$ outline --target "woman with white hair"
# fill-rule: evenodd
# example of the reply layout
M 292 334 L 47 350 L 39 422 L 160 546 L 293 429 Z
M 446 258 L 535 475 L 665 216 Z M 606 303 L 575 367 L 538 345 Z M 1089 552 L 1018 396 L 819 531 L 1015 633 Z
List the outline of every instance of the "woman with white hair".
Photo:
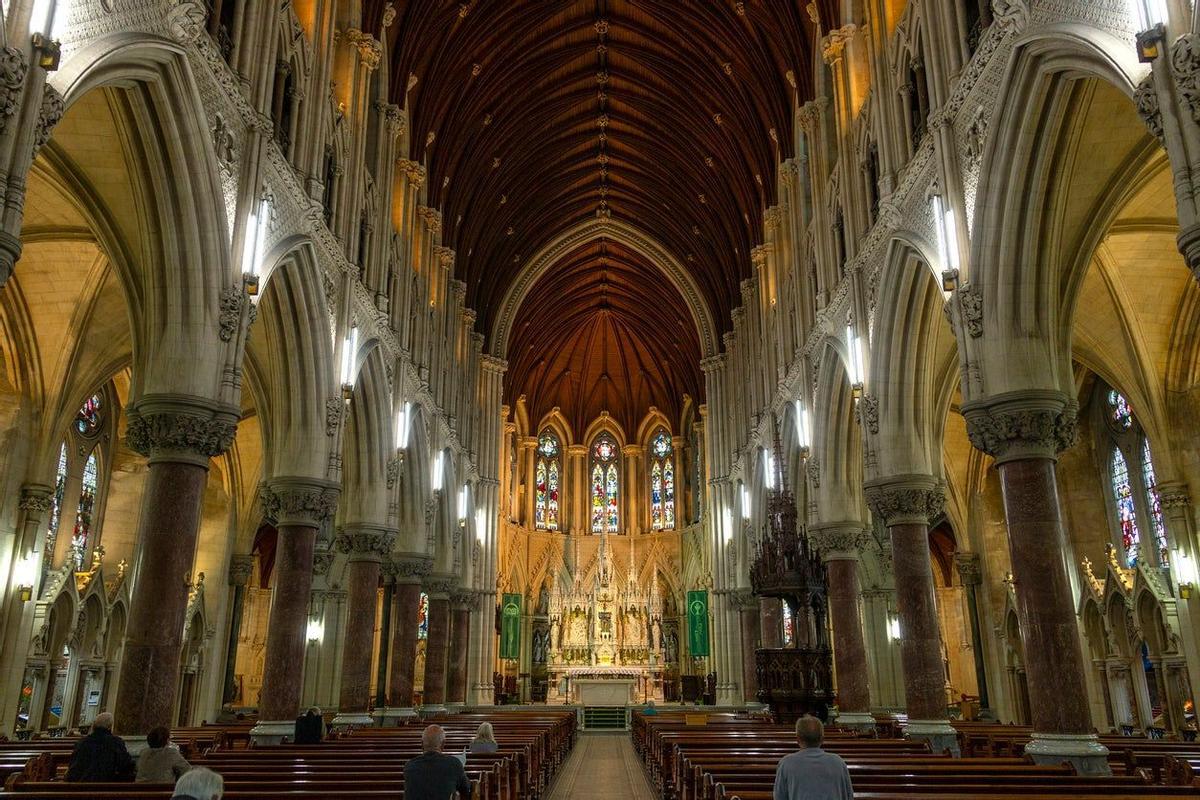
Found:
M 469 753 L 496 753 L 499 749 L 499 745 L 494 736 L 493 728 L 490 722 L 483 722 L 479 727 L 475 736 L 469 747 Z
M 217 773 L 209 769 L 201 767 L 192 769 L 180 777 L 176 783 L 172 800 L 220 800 L 223 794 L 223 778 Z

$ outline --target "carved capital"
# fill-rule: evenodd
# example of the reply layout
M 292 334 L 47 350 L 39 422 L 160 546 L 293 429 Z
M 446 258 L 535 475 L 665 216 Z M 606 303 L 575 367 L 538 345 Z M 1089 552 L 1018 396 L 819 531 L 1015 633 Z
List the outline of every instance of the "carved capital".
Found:
M 378 67 L 382 57 L 382 44 L 372 36 L 357 29 L 348 29 L 344 35 L 345 41 L 358 50 L 360 63 L 372 71 Z
M 444 246 L 436 246 L 433 251 L 435 258 L 443 268 L 448 269 L 453 267 L 455 260 L 455 252 L 452 248 Z
M 1190 493 L 1185 483 L 1164 482 L 1157 485 L 1157 490 L 1162 507 L 1167 510 L 1186 509 L 1191 506 Z
M 231 586 L 245 586 L 252 572 L 254 560 L 253 555 L 234 555 L 231 559 L 228 576 L 228 581 Z
M 963 328 L 970 337 L 977 338 L 983 334 L 983 306 L 981 290 L 969 283 L 964 283 L 955 293 L 959 306 Z
M 1165 146 L 1163 125 L 1158 95 L 1154 83 L 1152 71 L 1146 75 L 1138 84 L 1134 93 L 1134 101 L 1139 115 L 1150 132 L 1160 143 Z
M 887 525 L 914 524 L 928 525 L 931 520 L 942 513 L 945 501 L 944 490 L 934 477 L 920 475 L 908 475 L 888 478 L 868 483 L 865 488 L 866 503 L 874 515 Z
M 1181 97 L 1191 113 L 1193 121 L 1200 121 L 1200 35 L 1189 33 L 1179 37 L 1170 48 L 1170 68 Z M 1142 100 L 1135 95 L 1135 100 L 1139 100 L 1139 114 Z
M 404 111 L 398 105 L 381 101 L 375 102 L 375 108 L 384 116 L 389 133 L 391 136 L 399 135 L 405 131 L 407 122 Z
M 457 610 L 475 610 L 478 606 L 478 594 L 472 590 L 466 589 L 458 589 L 450 593 L 450 600 L 453 608 Z
M 961 411 L 966 419 L 968 436 L 976 448 L 994 457 L 998 463 L 1017 459 L 1052 458 L 1075 443 L 1077 436 L 1077 406 L 1062 393 L 1052 390 L 1029 390 L 1020 392 L 1012 392 L 964 404 Z
M 237 417 L 232 410 L 220 412 L 209 402 L 193 398 L 166 396 L 145 397 L 127 410 L 128 423 L 126 433 L 127 444 L 133 450 L 154 460 L 177 461 L 207 465 L 209 459 L 225 453 L 233 443 L 237 427 Z
M 347 525 L 334 540 L 334 550 L 350 555 L 350 561 L 370 561 L 381 562 L 391 552 L 397 533 L 394 529 L 368 524 Z
M 65 104 L 63 96 L 53 86 L 46 84 L 44 88 L 34 134 L 33 147 L 33 153 L 35 157 L 42 147 L 49 141 L 54 129 L 62 117 L 65 111 Z
M 980 557 L 977 553 L 967 552 L 959 552 L 954 557 L 955 565 L 963 585 L 975 586 L 982 584 L 982 574 Z
M 442 221 L 441 214 L 437 209 L 426 206 L 418 206 L 416 212 L 419 219 L 424 223 L 426 227 L 431 233 L 436 234 L 440 233 Z
M 860 399 L 856 409 L 860 425 L 870 434 L 878 434 L 879 430 L 879 409 L 878 398 L 872 394 L 864 394 Z
M 821 114 L 821 109 L 819 104 L 814 101 L 808 101 L 801 106 L 797 113 L 797 122 L 804 133 L 811 135 L 815 132 L 819 125 Z
M 424 554 L 395 554 L 386 567 L 387 572 L 398 583 L 420 583 L 432 572 L 433 558 Z
M 459 589 L 456 578 L 444 575 L 430 575 L 423 582 L 424 589 L 429 596 L 431 600 L 438 599 L 446 600 L 450 599 L 453 593 Z
M 838 560 L 859 560 L 859 552 L 871 537 L 859 522 L 843 522 L 810 526 L 808 533 L 810 545 L 819 552 L 823 562 Z
M 822 55 L 825 63 L 831 64 L 841 58 L 846 45 L 854 36 L 857 32 L 857 26 L 853 24 L 848 24 L 830 31 L 828 35 L 822 39 Z
M 41 515 L 50 510 L 53 493 L 53 487 L 37 484 L 26 484 L 21 487 L 18 507 L 33 519 L 40 519 Z
M 739 611 L 745 611 L 752 610 L 757 612 L 760 607 L 759 597 L 755 595 L 749 590 L 737 590 L 732 592 L 728 595 L 731 606 Z
M 288 526 L 318 527 L 333 516 L 336 511 L 340 492 L 337 484 L 320 479 L 300 477 L 279 477 L 260 487 L 260 495 L 264 516 L 279 527 Z
M 0 50 L 0 133 L 4 133 L 7 128 L 8 121 L 16 112 L 28 66 L 27 60 L 23 52 L 14 48 L 8 47 Z

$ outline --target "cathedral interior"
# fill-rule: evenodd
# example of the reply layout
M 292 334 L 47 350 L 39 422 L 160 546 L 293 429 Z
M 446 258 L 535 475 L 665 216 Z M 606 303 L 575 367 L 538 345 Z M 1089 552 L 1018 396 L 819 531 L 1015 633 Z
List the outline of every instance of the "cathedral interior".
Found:
M 887 717 L 938 751 L 974 721 L 1021 727 L 1035 758 L 1103 761 L 1107 734 L 1194 741 L 1200 681 L 1200 541 L 1192 485 L 1200 493 L 1200 24 L 1190 0 L 277 0 L 8 0 L 0 15 L 0 737 L 72 736 L 109 711 L 121 736 L 249 718 L 256 743 L 280 743 L 306 707 L 324 708 L 334 729 L 403 726 L 415 717 L 498 708 L 703 707 L 734 714 L 816 715 L 845 730 L 875 729 Z

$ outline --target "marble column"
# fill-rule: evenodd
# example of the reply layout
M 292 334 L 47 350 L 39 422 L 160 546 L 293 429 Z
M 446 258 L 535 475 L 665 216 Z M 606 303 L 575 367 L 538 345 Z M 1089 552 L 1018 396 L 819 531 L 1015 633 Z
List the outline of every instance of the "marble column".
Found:
M 183 629 L 209 460 L 228 449 L 236 433 L 236 416 L 219 414 L 185 399 L 146 397 L 129 414 L 126 440 L 131 449 L 149 457 L 136 539 L 140 541 L 115 710 L 115 730 L 127 738 L 143 736 L 155 727 L 172 725 L 175 708 Z
M 357 524 L 347 526 L 335 542 L 335 548 L 349 555 L 348 615 L 343 641 L 338 715 L 333 720 L 333 725 L 369 725 L 373 723 L 370 692 L 372 653 L 381 562 L 391 551 L 396 535 L 395 531 L 379 525 Z
M 471 592 L 459 591 L 452 594 L 450 618 L 451 625 L 450 640 L 450 651 L 448 657 L 448 673 L 446 689 L 446 702 L 452 704 L 462 704 L 466 702 L 467 677 L 467 658 L 469 649 L 470 613 L 475 598 Z
M 782 602 L 779 598 L 763 597 L 759 599 L 760 619 L 760 630 L 762 647 L 768 649 L 782 648 Z
M 760 645 L 760 598 L 748 592 L 741 592 L 731 596 L 737 607 L 741 618 L 742 687 L 744 700 L 750 703 L 758 703 L 757 682 L 756 653 Z
M 437 581 L 430 585 L 429 596 L 429 633 L 426 642 L 426 650 L 422 709 L 435 711 L 443 709 L 446 698 L 446 679 L 450 625 L 450 588 L 443 581 Z
M 1081 774 L 1108 774 L 1107 749 L 1096 740 L 1084 676 L 1084 663 L 1070 582 L 1064 556 L 1066 540 L 1060 509 L 1056 477 L 1056 454 L 1074 443 L 1076 432 L 1076 407 L 1062 393 L 1026 391 L 963 404 L 970 441 L 978 449 L 993 456 L 999 472 L 1005 510 L 1017 606 L 1025 658 L 1034 734 L 1025 752 L 1037 763 L 1071 762 Z
M 977 588 L 982 582 L 980 559 L 978 553 L 961 552 L 955 555 L 955 564 L 967 598 L 969 621 L 971 632 L 975 671 L 981 712 L 990 707 L 978 601 Z
M 273 597 L 269 618 L 258 724 L 250 733 L 257 744 L 276 744 L 292 734 L 295 719 L 298 715 L 303 684 L 303 671 L 297 667 L 305 662 L 315 545 L 318 529 L 335 513 L 339 492 L 336 484 L 315 478 L 283 477 L 273 479 L 260 490 L 264 516 L 276 524 L 277 542 Z
M 866 488 L 866 501 L 873 514 L 887 526 L 891 540 L 897 605 L 901 634 L 900 645 L 908 722 L 905 728 L 905 737 L 928 740 L 935 754 L 949 749 L 956 757 L 959 753 L 956 732 L 949 725 L 940 629 L 928 536 L 928 521 L 942 512 L 944 493 L 937 480 L 931 476 L 905 475 L 870 482 Z
M 245 587 L 253 568 L 254 560 L 253 555 L 234 555 L 231 560 L 229 571 L 229 583 L 233 591 L 226 655 L 222 702 L 226 704 L 232 703 L 237 696 L 236 669 L 237 652 L 244 607 Z
M 810 543 L 819 552 L 826 567 L 830 618 L 833 629 L 833 641 L 838 707 L 836 722 L 839 726 L 872 731 L 876 723 L 870 712 L 869 674 L 862 618 L 861 590 L 858 572 L 859 551 L 868 535 L 857 521 L 813 526 L 809 529 Z
M 427 556 L 395 557 L 392 566 L 396 581 L 392 614 L 392 636 L 391 673 L 388 691 L 388 702 L 382 713 L 384 725 L 393 725 L 416 714 L 413 705 L 414 686 L 418 633 L 418 619 L 422 578 L 430 573 L 432 562 Z

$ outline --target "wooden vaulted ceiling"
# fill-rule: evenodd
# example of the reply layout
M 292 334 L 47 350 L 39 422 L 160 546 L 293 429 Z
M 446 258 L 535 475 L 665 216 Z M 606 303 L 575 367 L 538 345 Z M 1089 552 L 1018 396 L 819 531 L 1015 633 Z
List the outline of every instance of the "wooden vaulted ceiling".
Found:
M 409 110 L 410 155 L 428 168 L 428 204 L 442 209 L 443 243 L 457 250 L 456 272 L 468 285 L 468 304 L 479 311 L 479 329 L 490 335 L 502 297 L 529 258 L 568 229 L 598 215 L 609 215 L 644 230 L 686 266 L 718 326 L 726 328 L 740 296 L 739 282 L 750 275 L 750 250 L 761 238 L 763 210 L 772 202 L 777 163 L 791 154 L 793 102 L 810 98 L 812 25 L 803 0 L 406 0 L 392 1 L 398 15 L 389 29 L 392 99 Z M 692 325 L 677 294 L 650 296 L 647 292 L 670 287 L 649 261 L 623 251 L 602 268 L 600 247 L 573 252 L 560 272 L 571 277 L 573 292 L 553 299 L 564 319 L 590 319 L 594 325 L 570 325 L 539 317 L 543 310 L 521 309 L 525 319 L 540 318 L 549 329 L 536 336 L 549 360 L 554 352 L 579 350 L 580 338 L 608 325 L 627 364 L 653 352 L 663 373 L 653 384 L 670 390 L 701 385 L 696 348 L 655 341 L 656 332 L 622 324 L 623 314 L 600 308 L 600 279 L 627 281 L 626 296 L 677 304 L 681 324 Z M 379 30 L 383 3 L 367 3 L 363 29 Z M 821 19 L 835 19 L 836 0 L 816 0 Z M 513 347 L 529 344 L 519 334 L 510 343 L 510 362 L 526 358 Z M 508 381 L 515 391 L 542 396 L 516 380 Z M 631 387 L 622 396 L 641 397 Z

